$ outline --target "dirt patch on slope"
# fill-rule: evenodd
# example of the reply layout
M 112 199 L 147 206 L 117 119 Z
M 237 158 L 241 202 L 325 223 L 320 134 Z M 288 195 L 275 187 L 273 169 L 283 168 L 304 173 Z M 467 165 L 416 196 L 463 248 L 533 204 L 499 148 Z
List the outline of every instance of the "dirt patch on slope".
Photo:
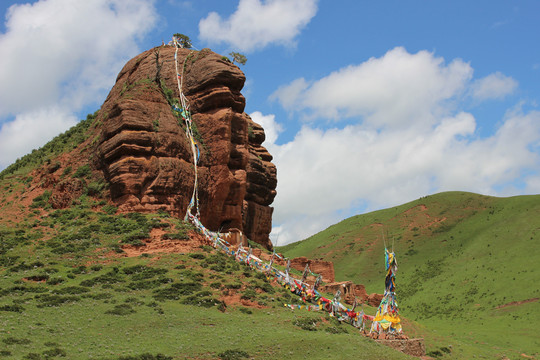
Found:
M 191 253 L 199 249 L 204 245 L 211 245 L 207 239 L 201 235 L 193 232 L 189 234 L 189 239 L 181 240 L 164 239 L 163 236 L 165 233 L 162 229 L 156 228 L 150 232 L 150 238 L 144 241 L 144 245 L 140 246 L 128 245 L 124 245 L 122 249 L 127 257 L 135 257 L 144 254 L 167 253 Z
M 525 299 L 527 300 L 509 302 L 509 303 L 501 305 L 496 307 L 496 309 L 500 309 L 512 306 L 518 306 L 527 303 L 535 302 L 539 300 L 539 298 L 532 298 L 530 299 Z

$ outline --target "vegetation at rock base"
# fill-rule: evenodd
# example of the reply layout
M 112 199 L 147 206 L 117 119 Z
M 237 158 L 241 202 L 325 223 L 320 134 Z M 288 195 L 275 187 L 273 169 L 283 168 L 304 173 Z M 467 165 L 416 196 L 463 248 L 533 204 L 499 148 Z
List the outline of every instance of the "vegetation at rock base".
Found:
M 255 359 L 281 358 L 303 358 L 304 353 L 327 357 L 337 351 L 353 354 L 361 347 L 367 358 L 404 358 L 408 357 L 376 344 L 354 332 L 328 335 L 323 319 L 328 317 L 323 314 L 297 314 L 283 307 L 282 297 L 288 293 L 284 289 L 269 287 L 266 280 L 256 279 L 257 289 L 265 288 L 269 291 L 252 291 L 254 276 L 245 277 L 243 273 L 251 270 L 220 253 L 201 249 L 191 254 L 161 254 L 129 258 L 113 256 L 102 246 L 119 241 L 123 235 L 122 228 L 131 226 L 132 222 L 145 223 L 156 218 L 156 214 L 144 215 L 146 222 L 137 215 L 108 215 L 101 213 L 92 214 L 78 209 L 74 214 L 69 210 L 62 210 L 62 222 L 53 223 L 53 230 L 65 229 L 61 233 L 75 231 L 82 216 L 85 220 L 83 230 L 92 227 L 96 232 L 91 235 L 99 238 L 100 244 L 91 244 L 83 250 L 77 247 L 68 252 L 57 252 L 47 244 L 48 240 L 33 237 L 33 223 L 20 223 L 18 233 L 2 230 L 4 243 L 8 248 L 2 255 L 10 265 L 2 268 L 0 303 L 0 338 L 3 342 L 3 350 L 16 358 L 42 358 L 55 355 L 73 359 L 86 359 L 88 354 L 101 358 L 153 358 L 141 356 L 148 353 L 156 358 L 182 358 L 187 354 L 199 358 L 234 358 L 246 354 Z M 225 307 L 219 297 L 250 292 L 249 301 L 267 303 L 266 308 L 246 307 L 230 304 Z M 294 322 L 299 316 L 317 322 L 317 330 L 304 332 Z M 42 274 L 51 274 L 64 280 L 59 283 L 21 281 Z M 79 229 L 77 237 L 62 236 L 67 243 L 77 244 L 85 232 Z M 53 239 L 63 234 L 55 235 L 54 232 L 43 237 Z M 216 283 L 226 285 L 232 281 L 234 286 L 210 286 Z M 315 344 L 323 346 L 322 350 L 315 350 Z M 52 338 L 55 342 L 54 346 L 49 343 Z M 176 231 L 172 223 L 170 231 Z
M 228 358 L 242 358 L 245 354 L 254 359 L 302 358 L 306 355 L 330 357 L 337 352 L 356 354 L 360 348 L 365 359 L 409 358 L 405 355 L 374 343 L 356 332 L 334 334 L 326 330 L 330 321 L 325 313 L 297 314 L 284 307 L 282 301 L 302 303 L 282 287 L 273 287 L 264 277 L 207 246 L 196 247 L 189 252 L 146 254 L 125 258 L 125 249 L 144 248 L 151 235 L 158 232 L 160 241 L 190 243 L 195 234 L 192 226 L 163 212 L 143 214 L 137 213 L 120 213 L 100 195 L 100 181 L 86 164 L 74 164 L 70 170 L 60 170 L 66 178 L 82 181 L 91 191 L 84 191 L 65 208 L 57 209 L 50 206 L 51 193 L 43 191 L 23 202 L 12 202 L 29 191 L 24 180 L 33 169 L 40 164 L 31 162 L 0 180 L 2 192 L 0 230 L 0 356 L 8 358 L 32 359 L 53 358 L 88 359 L 88 354 L 101 359 L 181 359 L 187 356 L 201 359 Z M 317 319 L 317 331 L 305 331 L 292 324 L 298 316 Z

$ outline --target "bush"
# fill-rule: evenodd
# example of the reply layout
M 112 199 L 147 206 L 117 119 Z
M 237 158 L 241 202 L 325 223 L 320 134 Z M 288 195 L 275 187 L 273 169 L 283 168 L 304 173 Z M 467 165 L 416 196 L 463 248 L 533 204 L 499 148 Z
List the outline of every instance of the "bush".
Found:
M 309 318 L 296 318 L 293 323 L 293 325 L 297 326 L 304 330 L 311 331 L 316 331 L 317 329 L 317 320 Z
M 73 175 L 74 178 L 85 178 L 89 177 L 90 174 L 91 176 L 91 169 L 89 165 L 87 164 L 85 164 L 77 169 L 77 170 Z
M 115 215 L 118 209 L 118 208 L 112 205 L 106 205 L 102 207 L 102 211 L 109 215 Z
M 76 268 L 72 270 L 72 273 L 77 274 L 85 274 L 87 273 L 87 269 L 86 266 L 82 265 L 81 265 Z
M 132 282 L 127 285 L 128 288 L 132 290 L 146 290 L 155 288 L 160 287 L 160 286 L 166 284 L 174 282 L 171 278 L 161 277 L 160 278 L 151 280 L 147 280 Z
M 137 265 L 129 267 L 123 269 L 123 272 L 128 275 L 131 275 L 134 281 L 149 279 L 155 276 L 165 274 L 169 271 L 167 269 L 150 267 L 143 265 Z
M 239 307 L 239 309 L 238 310 L 243 313 L 248 314 L 252 314 L 253 312 L 249 309 L 245 307 Z
M 103 192 L 108 186 L 108 184 L 103 180 L 105 179 L 100 179 L 99 181 L 91 182 L 87 185 L 86 192 L 87 195 L 97 197 L 102 197 L 103 193 Z
M 170 224 L 165 222 L 162 222 L 160 218 L 154 217 L 152 218 L 151 218 L 149 222 L 149 226 L 152 228 L 169 228 L 170 226 Z
M 251 300 L 255 298 L 256 298 L 257 294 L 255 291 L 255 290 L 249 288 L 245 290 L 244 291 L 242 294 L 241 299 L 247 300 Z
M 33 208 L 45 208 L 48 204 L 51 195 L 51 191 L 47 190 L 45 190 L 42 194 L 34 198 L 32 203 L 30 207 Z
M 95 277 L 91 279 L 85 280 L 80 283 L 81 286 L 87 287 L 91 287 L 95 285 L 99 284 L 103 285 L 106 284 L 110 285 L 125 281 L 124 280 L 124 278 L 117 272 L 114 269 L 103 275 Z
M 16 345 L 14 344 L 22 345 L 26 345 L 31 343 L 31 340 L 27 339 L 21 339 L 12 337 L 8 337 L 2 340 L 6 345 Z
M 48 291 L 47 288 L 43 287 L 35 286 L 30 286 L 18 285 L 10 288 L 7 288 L 0 291 L 0 295 L 3 296 L 10 294 L 8 295 L 21 295 L 27 293 L 43 293 Z
M 96 264 L 97 265 L 92 265 L 91 268 L 92 271 L 96 271 L 96 272 L 101 270 L 103 267 L 102 265 Z
M 48 280 L 49 279 L 49 275 L 45 274 L 41 274 L 39 275 L 35 275 L 26 277 L 26 280 L 37 282 L 44 282 Z
M 340 326 L 329 326 L 331 327 L 326 327 L 325 330 L 327 332 L 333 334 L 348 333 L 346 329 Z
M 23 359 L 28 360 L 41 360 L 42 358 L 42 356 L 40 354 L 36 353 L 29 353 L 23 357 Z
M 24 271 L 29 270 L 36 268 L 44 267 L 44 265 L 43 263 L 39 261 L 36 261 L 30 264 L 26 264 L 25 262 L 23 262 L 21 264 L 14 266 L 9 269 L 9 271 L 14 272 Z
M 265 292 L 271 294 L 273 294 L 275 291 L 274 287 L 269 283 L 268 282 L 264 282 L 261 284 L 262 283 L 257 283 L 255 286 Z
M 52 285 L 57 285 L 64 282 L 64 279 L 60 278 L 61 277 L 57 277 L 55 278 L 49 278 L 51 279 L 47 280 L 47 284 Z
M 56 347 L 55 348 L 44 351 L 42 353 L 46 359 L 54 357 L 66 357 L 67 353 L 63 349 Z
M 150 232 L 144 229 L 137 229 L 124 236 L 124 237 L 121 241 L 121 243 L 128 244 L 135 246 L 141 246 L 146 245 L 140 240 L 146 239 L 150 237 Z
M 161 354 L 153 355 L 149 353 L 143 353 L 145 354 L 130 356 L 122 356 L 116 359 L 119 360 L 173 360 L 173 357 L 168 356 Z
M 118 304 L 120 305 L 115 305 L 115 307 L 111 310 L 106 311 L 106 314 L 109 314 L 123 316 L 131 314 L 136 312 L 132 307 L 131 305 L 127 304 Z
M 67 296 L 57 295 L 43 294 L 41 295 L 36 295 L 34 299 L 39 303 L 36 305 L 38 308 L 47 307 L 55 307 L 71 302 L 76 302 L 82 299 L 78 296 Z
M 203 291 L 189 296 L 183 299 L 180 303 L 187 305 L 191 305 L 209 308 L 220 304 L 220 301 L 211 297 L 211 293 L 208 291 Z
M 249 358 L 249 354 L 246 352 L 242 350 L 235 349 L 231 349 L 220 353 L 217 355 L 220 359 L 225 360 L 236 360 L 244 358 Z
M 109 299 L 113 297 L 113 295 L 109 293 L 97 293 L 95 294 L 85 294 L 81 296 L 84 298 L 88 298 L 96 300 L 102 300 Z
M 24 309 L 22 306 L 15 304 L 11 305 L 6 305 L 0 306 L 0 311 L 7 311 L 20 313 L 25 310 Z
M 186 283 L 175 283 L 166 288 L 155 290 L 153 296 L 157 301 L 172 300 L 180 300 L 181 296 L 190 295 L 202 289 L 202 284 L 198 282 L 188 282 Z
M 77 295 L 89 292 L 91 290 L 86 287 L 78 286 L 69 286 L 63 288 L 54 290 L 54 293 L 60 295 L 67 295 L 65 294 Z

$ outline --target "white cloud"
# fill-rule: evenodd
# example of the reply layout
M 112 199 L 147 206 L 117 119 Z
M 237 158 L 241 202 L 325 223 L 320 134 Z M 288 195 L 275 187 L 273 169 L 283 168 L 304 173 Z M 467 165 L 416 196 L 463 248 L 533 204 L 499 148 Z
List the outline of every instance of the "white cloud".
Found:
M 6 32 L 0 35 L 0 80 L 0 120 L 4 122 L 0 136 L 5 139 L 8 128 L 11 135 L 30 138 L 30 134 L 18 134 L 14 133 L 21 121 L 37 113 L 50 113 L 50 108 L 56 106 L 62 108 L 63 120 L 68 112 L 74 113 L 89 105 L 98 105 L 112 85 L 119 70 L 128 59 L 139 52 L 136 41 L 155 25 L 157 18 L 152 1 L 138 0 L 130 1 L 110 0 L 77 1 L 69 0 L 42 0 L 29 4 L 12 5 L 6 13 Z M 50 123 L 57 121 L 48 116 L 39 118 Z M 52 128 L 61 129 L 62 118 Z M 27 143 L 27 150 L 31 150 L 37 144 Z M 38 138 L 42 139 L 44 134 L 37 134 Z M 15 117 L 15 124 L 8 124 Z M 42 127 L 36 125 L 35 132 Z
M 237 10 L 227 19 L 222 19 L 220 15 L 213 11 L 208 16 L 199 22 L 200 39 L 214 43 L 226 42 L 240 51 L 249 52 L 266 46 L 270 44 L 280 44 L 288 46 L 294 45 L 294 40 L 300 32 L 317 12 L 317 0 L 268 0 L 264 1 L 258 0 L 240 0 Z
M 477 123 L 473 114 L 461 110 L 461 102 L 480 83 L 471 81 L 473 69 L 461 60 L 455 60 L 446 65 L 443 59 L 424 51 L 411 55 L 401 48 L 395 48 L 380 58 L 373 58 L 359 65 L 352 65 L 334 72 L 319 80 L 309 82 L 304 79 L 298 79 L 279 89 L 272 95 L 287 109 L 312 120 L 304 125 L 292 141 L 279 145 L 275 143 L 265 145 L 271 152 L 278 170 L 278 187 L 275 202 L 273 240 L 282 244 L 299 240 L 334 223 L 340 218 L 351 216 L 361 210 L 373 210 L 403 203 L 425 195 L 441 191 L 460 190 L 501 196 L 517 181 L 521 181 L 528 190 L 538 189 L 540 173 L 540 112 L 534 111 L 524 113 L 519 106 L 500 119 L 491 119 L 493 123 L 501 123 L 491 134 L 481 139 L 476 133 Z M 349 117 L 349 125 L 344 127 L 328 120 Z M 496 73 L 492 78 L 507 79 L 504 75 Z M 320 120 L 325 126 L 321 129 L 315 120 Z M 259 118 L 272 116 L 260 114 Z
M 7 123 L 0 127 L 0 168 L 6 167 L 16 159 L 28 153 L 33 149 L 37 149 L 58 134 L 68 129 L 77 123 L 76 117 L 68 110 L 55 106 L 48 108 L 44 108 L 17 116 L 15 120 Z
M 518 85 L 517 81 L 499 72 L 496 72 L 481 79 L 477 80 L 472 84 L 471 91 L 471 95 L 478 100 L 495 99 L 501 99 L 515 91 Z
M 277 226 L 272 237 L 276 240 L 276 231 L 280 232 L 279 241 L 281 245 L 291 241 L 296 241 L 323 229 L 338 219 L 337 214 L 344 211 L 347 216 L 352 216 L 356 205 L 360 202 L 366 204 L 368 210 L 381 208 L 403 203 L 434 192 L 459 190 L 498 195 L 496 188 L 520 177 L 524 171 L 533 170 L 540 172 L 540 156 L 529 148 L 540 141 L 540 111 L 527 114 L 515 114 L 507 118 L 495 134 L 485 139 L 477 139 L 474 135 L 476 121 L 470 113 L 459 113 L 454 117 L 441 119 L 436 127 L 420 132 L 416 130 L 391 130 L 379 131 L 366 129 L 363 125 L 358 125 L 322 130 L 304 126 L 292 142 L 281 145 L 270 145 L 278 171 L 278 194 L 274 203 L 274 222 Z M 527 179 L 529 190 L 538 189 L 538 175 Z
M 445 102 L 461 94 L 472 75 L 473 71 L 469 64 L 457 59 L 446 65 L 443 59 L 424 50 L 411 55 L 401 46 L 389 51 L 381 58 L 372 58 L 363 63 L 342 68 L 319 80 L 309 83 L 302 79 L 296 79 L 288 85 L 280 88 L 270 98 L 277 99 L 288 111 L 301 111 L 307 113 L 308 118 L 336 119 L 361 116 L 368 122 L 377 127 L 387 125 L 409 127 L 414 124 L 430 126 L 442 112 L 446 111 Z
M 300 78 L 292 81 L 290 84 L 279 87 L 270 97 L 270 100 L 278 100 L 284 108 L 288 110 L 292 110 L 298 107 L 304 108 L 302 101 L 302 97 L 304 96 L 304 92 L 307 90 L 310 85 L 304 78 Z

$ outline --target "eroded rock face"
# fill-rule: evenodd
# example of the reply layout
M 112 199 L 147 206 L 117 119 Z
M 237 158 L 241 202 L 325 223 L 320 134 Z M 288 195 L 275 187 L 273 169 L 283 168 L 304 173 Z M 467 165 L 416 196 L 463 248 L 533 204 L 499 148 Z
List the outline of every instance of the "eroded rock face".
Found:
M 110 184 L 111 197 L 123 211 L 147 211 L 166 210 L 178 216 L 184 215 L 192 195 L 194 183 L 193 155 L 185 133 L 185 123 L 172 112 L 170 100 L 179 96 L 175 66 L 174 47 L 164 46 L 146 51 L 129 61 L 119 74 L 116 82 L 100 111 L 103 121 L 100 139 L 96 149 L 96 164 L 102 170 Z M 201 156 L 198 168 L 198 183 L 201 221 L 208 229 L 225 231 L 230 228 L 239 228 L 251 239 L 269 248 L 272 246 L 268 236 L 271 229 L 272 203 L 276 193 L 276 167 L 271 163 L 272 157 L 261 144 L 264 140 L 264 130 L 244 113 L 245 99 L 240 92 L 245 80 L 244 74 L 234 65 L 207 49 L 196 51 L 180 49 L 178 53 L 179 72 L 183 74 L 183 91 L 189 102 Z
M 331 283 L 335 282 L 335 277 L 334 266 L 331 261 L 318 260 L 314 260 L 303 257 L 299 257 L 291 259 L 291 268 L 295 269 L 299 271 L 304 271 L 306 265 L 310 265 L 309 266 L 312 272 L 316 273 L 321 275 L 324 282 Z

